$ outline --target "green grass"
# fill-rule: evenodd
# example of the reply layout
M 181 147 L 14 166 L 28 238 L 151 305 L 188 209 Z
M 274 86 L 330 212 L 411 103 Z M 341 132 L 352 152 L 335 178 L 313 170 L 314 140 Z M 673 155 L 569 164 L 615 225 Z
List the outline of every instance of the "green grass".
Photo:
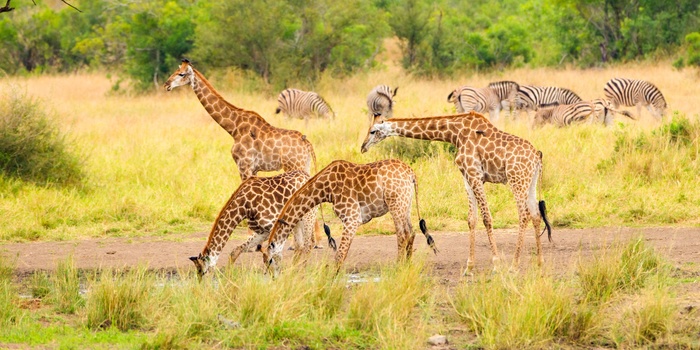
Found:
M 0 283 L 0 344 L 20 344 L 37 347 L 141 348 L 149 349 L 229 347 L 234 348 L 298 348 L 425 349 L 428 336 L 437 333 L 446 334 L 452 346 L 459 348 L 521 349 L 598 347 L 607 348 L 668 347 L 672 348 L 697 347 L 697 316 L 683 311 L 677 293 L 679 284 L 669 276 L 668 263 L 651 248 L 639 240 L 604 246 L 591 257 L 588 266 L 573 260 L 571 272 L 556 276 L 547 271 L 535 269 L 521 272 L 487 272 L 464 278 L 455 285 L 438 283 L 429 264 L 419 255 L 409 263 L 394 263 L 363 272 L 361 282 L 349 282 L 347 274 L 337 275 L 326 261 L 304 265 L 290 264 L 275 281 L 258 269 L 223 269 L 200 280 L 193 272 L 167 276 L 142 269 L 93 271 L 85 281 L 85 307 L 76 307 L 73 314 L 63 312 L 48 301 L 35 302 L 20 296 L 23 283 L 4 278 Z M 603 298 L 594 298 L 590 281 L 580 276 L 595 274 L 608 274 L 615 269 L 617 278 L 595 279 L 595 283 L 615 287 Z M 59 287 L 56 275 L 72 275 L 65 266 L 50 275 L 50 295 Z M 453 335 L 451 330 L 466 332 L 461 336 Z

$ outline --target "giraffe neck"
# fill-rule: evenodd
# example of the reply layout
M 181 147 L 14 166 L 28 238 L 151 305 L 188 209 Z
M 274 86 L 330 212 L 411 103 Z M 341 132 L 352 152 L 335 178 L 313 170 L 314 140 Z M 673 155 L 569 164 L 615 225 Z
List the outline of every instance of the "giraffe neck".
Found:
M 261 125 L 268 124 L 264 119 L 255 113 L 237 107 L 225 100 L 199 71 L 193 69 L 194 73 L 194 78 L 191 85 L 200 102 L 208 113 L 219 125 L 236 139 L 239 133 L 248 133 L 249 128 L 241 127 L 246 125 L 259 124 Z
M 450 128 L 450 124 L 454 124 L 454 121 L 449 118 L 441 117 L 436 118 L 399 119 L 386 121 L 390 130 L 389 136 L 399 136 L 409 138 L 425 140 L 440 141 L 456 144 L 459 129 Z
M 285 205 L 279 217 L 281 219 L 289 224 L 293 227 L 301 220 L 304 215 L 317 206 L 322 203 L 331 201 L 330 194 L 330 183 L 327 174 L 319 173 L 308 181 L 296 192 L 292 196 Z
M 208 240 L 201 254 L 210 267 L 215 266 L 219 256 L 230 236 L 232 232 L 237 226 L 246 216 L 245 207 L 245 203 L 241 203 L 237 200 L 238 196 L 237 190 L 232 196 L 219 214 L 215 222 L 209 235 Z

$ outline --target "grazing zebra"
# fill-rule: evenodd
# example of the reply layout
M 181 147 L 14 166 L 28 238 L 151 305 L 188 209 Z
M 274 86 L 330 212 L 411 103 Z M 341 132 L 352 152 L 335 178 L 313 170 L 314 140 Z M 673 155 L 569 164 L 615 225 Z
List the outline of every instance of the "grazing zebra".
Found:
M 572 104 L 567 104 L 550 106 L 546 105 L 537 111 L 533 120 L 532 126 L 537 127 L 548 123 L 561 127 L 567 126 L 575 123 L 592 122 L 595 120 L 603 120 L 606 126 L 612 124 L 612 115 L 617 114 L 622 114 L 629 118 L 634 119 L 630 113 L 613 108 L 609 102 L 601 99 L 579 102 Z
M 471 111 L 483 114 L 488 111 L 490 119 L 493 121 L 497 121 L 501 107 L 501 100 L 495 91 L 490 88 L 476 88 L 464 86 L 452 91 L 448 96 L 447 101 L 454 104 L 458 113 L 465 113 Z
M 524 110 L 529 114 L 530 111 L 536 111 L 540 106 L 553 104 L 566 105 L 577 103 L 583 100 L 575 93 L 569 89 L 556 87 L 549 87 L 527 86 L 524 85 L 519 87 L 517 98 L 517 109 Z
M 621 78 L 613 78 L 607 82 L 604 88 L 604 93 L 606 97 L 611 103 L 614 108 L 618 108 L 620 105 L 627 106 L 637 106 L 637 116 L 641 117 L 641 107 L 645 106 L 652 115 L 660 120 L 664 115 L 667 104 L 660 90 L 654 85 L 646 81 Z
M 392 91 L 390 87 L 386 85 L 378 85 L 367 95 L 367 104 L 370 115 L 370 119 L 381 116 L 386 119 L 392 118 L 393 113 L 393 108 L 394 102 L 393 97 L 395 97 L 398 89 L 398 86 Z
M 515 82 L 511 81 L 500 81 L 496 82 L 492 82 L 487 86 L 494 91 L 501 101 L 502 109 L 508 109 L 511 115 L 513 111 L 516 107 L 517 96 L 519 88 L 519 84 Z
M 319 117 L 334 119 L 335 114 L 325 100 L 321 96 L 314 92 L 310 91 L 309 92 L 296 89 L 285 89 L 278 95 L 278 107 L 275 112 L 277 114 L 283 111 L 286 116 L 293 118 L 298 118 L 303 119 L 308 122 L 308 118 L 313 114 Z

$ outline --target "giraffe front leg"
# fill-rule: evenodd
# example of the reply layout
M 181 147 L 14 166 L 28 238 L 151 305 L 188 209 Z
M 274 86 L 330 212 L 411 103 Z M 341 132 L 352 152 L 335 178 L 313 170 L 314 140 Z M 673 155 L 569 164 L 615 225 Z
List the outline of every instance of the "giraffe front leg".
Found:
M 342 266 L 347 256 L 348 251 L 353 239 L 359 224 L 357 221 L 352 221 L 350 222 L 343 222 L 344 228 L 340 242 L 335 257 L 336 273 L 339 273 Z
M 245 242 L 233 249 L 230 254 L 229 261 L 229 265 L 233 265 L 239 256 L 244 252 L 251 251 L 249 250 L 254 249 L 265 240 L 269 233 L 267 232 L 256 232 L 245 241 Z

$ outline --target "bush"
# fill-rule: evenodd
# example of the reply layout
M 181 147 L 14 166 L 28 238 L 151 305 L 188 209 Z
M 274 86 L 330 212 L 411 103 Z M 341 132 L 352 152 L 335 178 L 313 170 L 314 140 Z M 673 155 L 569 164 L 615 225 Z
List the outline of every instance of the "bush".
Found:
M 9 176 L 18 177 L 24 180 L 43 183 L 75 184 L 79 182 L 82 177 L 80 163 L 77 157 L 70 153 L 70 146 L 65 137 L 60 131 L 53 117 L 44 109 L 39 101 L 13 90 L 6 96 L 0 100 L 0 172 Z

